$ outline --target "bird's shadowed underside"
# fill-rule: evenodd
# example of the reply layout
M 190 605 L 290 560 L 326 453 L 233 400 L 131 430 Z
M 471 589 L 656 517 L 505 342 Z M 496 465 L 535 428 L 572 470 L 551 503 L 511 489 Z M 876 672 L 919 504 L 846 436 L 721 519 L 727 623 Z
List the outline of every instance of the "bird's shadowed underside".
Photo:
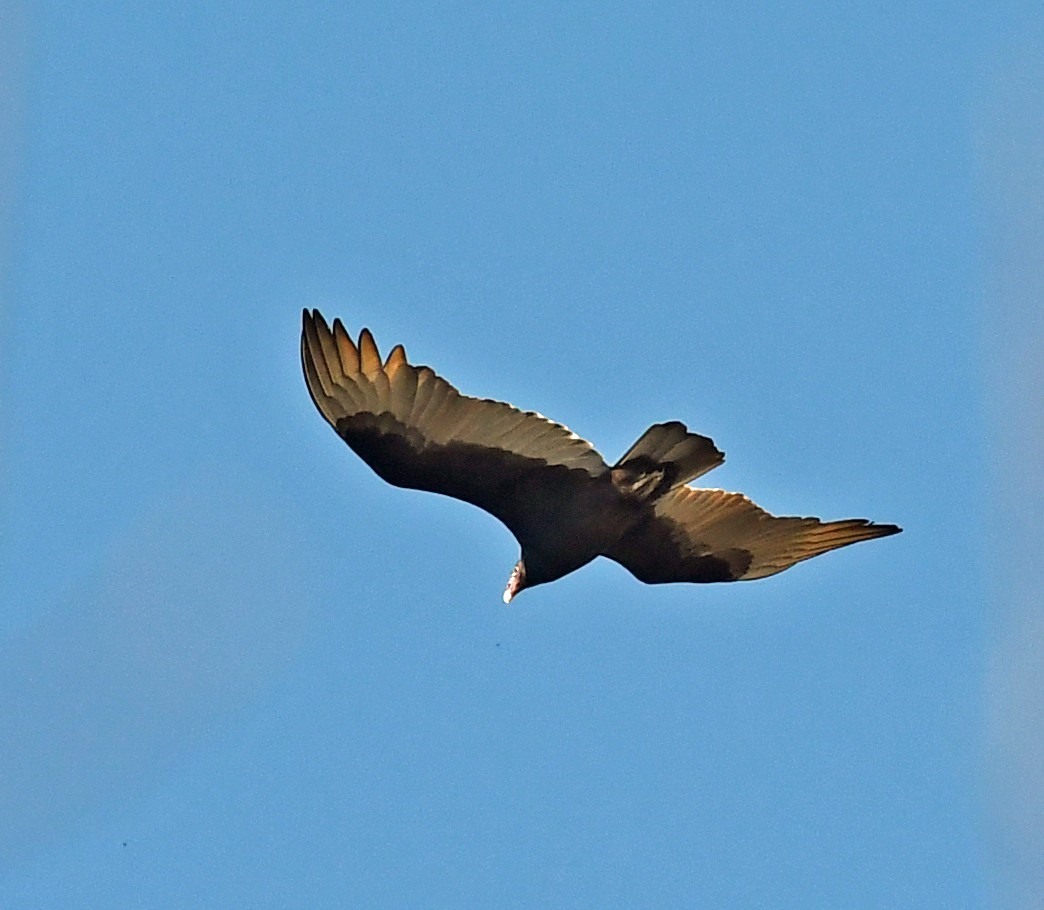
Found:
M 812 557 L 846 545 L 900 532 L 898 526 L 855 519 L 827 522 L 814 518 L 774 517 L 741 494 L 686 486 L 690 482 L 725 460 L 712 441 L 675 422 L 652 425 L 611 469 L 590 444 L 560 424 L 502 402 L 465 396 L 427 367 L 410 365 L 400 344 L 383 361 L 367 328 L 353 342 L 338 319 L 331 329 L 318 311 L 304 312 L 301 342 L 302 363 L 309 392 L 321 414 L 347 444 L 382 478 L 397 486 L 439 493 L 469 502 L 495 515 L 518 539 L 522 552 L 504 596 L 507 601 L 523 588 L 555 580 L 602 555 L 615 560 L 644 582 L 716 582 L 767 577 Z

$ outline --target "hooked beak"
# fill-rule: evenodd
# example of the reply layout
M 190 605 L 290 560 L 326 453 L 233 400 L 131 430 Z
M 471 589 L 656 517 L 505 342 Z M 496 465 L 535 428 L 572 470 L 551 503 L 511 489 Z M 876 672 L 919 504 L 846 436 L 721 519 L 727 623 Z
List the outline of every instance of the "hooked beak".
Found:
M 513 569 L 503 595 L 503 600 L 505 604 L 509 604 L 515 595 L 525 587 L 525 569 L 523 561 L 520 559 Z

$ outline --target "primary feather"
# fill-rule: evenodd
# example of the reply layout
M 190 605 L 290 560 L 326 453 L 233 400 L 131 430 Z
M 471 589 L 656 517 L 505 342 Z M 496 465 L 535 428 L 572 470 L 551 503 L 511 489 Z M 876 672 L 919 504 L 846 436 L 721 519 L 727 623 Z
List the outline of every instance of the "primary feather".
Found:
M 652 425 L 611 469 L 592 446 L 562 425 L 502 402 L 465 396 L 427 367 L 410 365 L 400 344 L 382 361 L 371 332 L 363 328 L 356 344 L 337 319 L 330 328 L 318 311 L 304 311 L 300 353 L 306 382 L 316 407 L 341 438 L 381 477 L 394 485 L 440 493 L 472 503 L 499 518 L 520 542 L 522 552 L 505 593 L 506 602 L 523 588 L 554 580 L 602 555 L 619 562 L 643 582 L 706 582 L 761 578 L 838 547 L 899 532 L 899 527 L 859 519 L 839 521 L 772 516 L 740 494 L 684 486 L 725 460 L 710 438 L 689 432 L 679 421 Z

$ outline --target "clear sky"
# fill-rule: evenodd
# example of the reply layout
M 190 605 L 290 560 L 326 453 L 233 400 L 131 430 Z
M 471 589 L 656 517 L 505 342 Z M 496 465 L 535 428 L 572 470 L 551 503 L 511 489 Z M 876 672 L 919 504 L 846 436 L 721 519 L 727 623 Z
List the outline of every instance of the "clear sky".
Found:
M 0 15 L 2 308 L 0 318 L 0 903 L 4 908 L 403 907 L 1039 908 L 1044 811 L 1040 726 L 1039 514 L 1039 400 L 1044 19 L 1033 2 L 838 4 L 82 3 L 9 3 Z M 613 460 L 653 421 L 676 419 L 713 438 L 729 460 L 703 482 L 742 491 L 773 512 L 898 522 L 905 534 L 832 553 L 768 580 L 732 585 L 646 587 L 606 560 L 503 606 L 500 597 L 518 546 L 492 517 L 453 500 L 387 487 L 336 438 L 308 401 L 297 353 L 301 307 L 314 306 L 434 367 L 464 392 L 507 400 L 562 421 Z

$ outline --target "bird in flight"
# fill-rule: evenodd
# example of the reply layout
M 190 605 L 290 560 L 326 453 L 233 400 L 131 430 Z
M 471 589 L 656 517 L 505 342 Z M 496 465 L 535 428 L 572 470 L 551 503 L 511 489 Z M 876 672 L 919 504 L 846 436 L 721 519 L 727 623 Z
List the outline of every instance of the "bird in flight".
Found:
M 320 312 L 304 310 L 301 343 L 302 366 L 312 401 L 337 434 L 383 479 L 396 486 L 439 493 L 469 502 L 497 517 L 517 538 L 522 551 L 502 597 L 506 604 L 523 589 L 556 580 L 603 555 L 619 563 L 644 583 L 735 581 L 768 577 L 807 559 L 849 544 L 898 533 L 900 527 L 857 519 L 823 522 L 813 517 L 776 517 L 741 494 L 686 485 L 725 461 L 711 439 L 688 431 L 681 422 L 654 423 L 611 468 L 590 444 L 560 424 L 502 402 L 465 396 L 427 366 L 411 365 L 399 344 L 382 360 L 370 331 L 364 327 L 354 342 L 338 318 L 330 328 Z

